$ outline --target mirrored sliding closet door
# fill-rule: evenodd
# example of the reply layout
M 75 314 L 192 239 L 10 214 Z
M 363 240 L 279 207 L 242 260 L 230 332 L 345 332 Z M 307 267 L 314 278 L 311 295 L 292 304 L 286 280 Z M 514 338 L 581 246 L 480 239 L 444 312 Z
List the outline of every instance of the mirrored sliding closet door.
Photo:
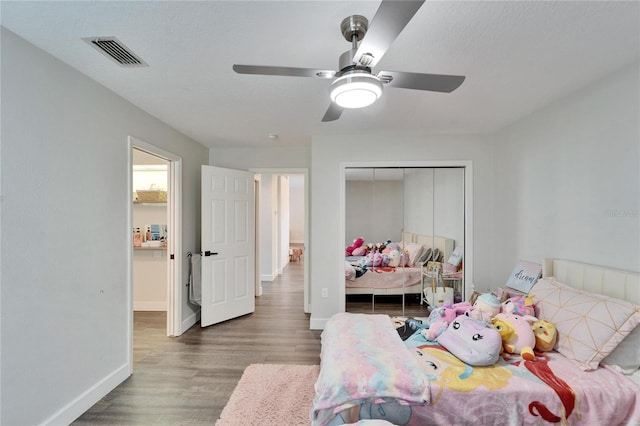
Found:
M 464 168 L 346 168 L 345 173 L 345 277 L 346 311 L 351 312 L 380 313 L 405 316 L 427 316 L 431 307 L 439 302 L 433 295 L 442 295 L 452 303 L 464 299 L 464 270 L 463 266 L 464 230 Z

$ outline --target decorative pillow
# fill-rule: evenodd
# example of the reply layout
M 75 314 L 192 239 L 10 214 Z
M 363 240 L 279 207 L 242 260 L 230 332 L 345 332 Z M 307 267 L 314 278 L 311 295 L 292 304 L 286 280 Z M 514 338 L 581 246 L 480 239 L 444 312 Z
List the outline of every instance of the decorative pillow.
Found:
M 558 282 L 551 276 L 538 281 L 531 290 L 537 308 L 538 318 L 550 321 L 556 328 L 558 332 L 558 340 L 555 349 L 566 357 L 574 362 L 583 370 L 590 370 L 597 369 L 600 362 L 616 348 L 625 337 L 629 335 L 640 322 L 640 308 L 629 302 L 602 295 L 576 289 Z
M 409 259 L 408 266 L 414 266 L 415 263 L 419 258 L 422 253 L 423 249 L 423 246 L 417 243 L 410 243 L 405 246 L 405 248 L 406 249 L 409 255 Z
M 417 263 L 424 265 L 428 262 L 427 261 L 431 260 L 432 253 L 432 249 L 430 248 L 426 248 L 423 252 L 419 259 L 418 258 Z

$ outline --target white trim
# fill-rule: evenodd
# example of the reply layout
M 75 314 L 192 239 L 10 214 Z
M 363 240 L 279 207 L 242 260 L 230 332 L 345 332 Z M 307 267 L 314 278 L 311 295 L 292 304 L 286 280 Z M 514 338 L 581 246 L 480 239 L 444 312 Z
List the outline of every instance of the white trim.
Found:
M 328 322 L 329 318 L 317 318 L 311 317 L 310 320 L 310 330 L 324 330 L 325 327 L 327 322 Z
M 169 162 L 168 197 L 168 246 L 167 271 L 167 336 L 177 336 L 182 334 L 182 306 L 183 302 L 182 275 L 182 199 L 181 195 L 182 181 L 182 157 L 134 137 L 129 136 L 129 157 L 133 148 L 161 158 Z M 130 275 L 129 290 L 130 296 L 132 299 L 132 275 Z M 132 224 L 132 207 L 129 201 L 129 218 Z M 129 167 L 131 180 L 132 161 L 130 158 Z M 133 260 L 132 253 L 129 258 L 129 269 Z M 129 181 L 128 195 L 130 199 L 131 185 Z M 132 322 L 129 329 L 133 330 Z M 170 260 L 173 254 L 174 259 Z
M 167 311 L 167 302 L 148 302 L 134 301 L 133 306 L 133 311 Z
M 471 160 L 427 160 L 423 161 L 374 161 L 356 162 L 352 161 L 340 163 L 340 224 L 338 228 L 339 236 L 336 240 L 342 242 L 346 233 L 346 219 L 345 214 L 346 210 L 346 169 L 354 167 L 367 168 L 385 167 L 412 168 L 436 168 L 459 167 L 464 168 L 465 211 L 465 243 L 464 285 L 465 291 L 464 300 L 468 300 L 474 285 L 473 284 L 473 169 Z M 336 265 L 342 265 L 344 258 L 340 255 L 345 248 L 341 245 L 335 248 L 336 258 Z M 345 285 L 340 285 L 339 290 L 339 296 L 342 301 L 342 311 L 345 311 Z M 315 319 L 314 324 L 318 327 L 327 320 Z M 337 267 L 341 270 L 342 266 Z
M 169 254 L 174 254 L 174 260 L 168 262 L 168 276 L 173 278 L 167 281 L 167 294 L 170 296 L 168 300 L 170 305 L 168 311 L 173 313 L 171 316 L 167 315 L 167 321 L 168 325 L 167 336 L 176 336 L 180 335 L 185 331 L 182 327 L 182 308 L 183 304 L 182 297 L 183 292 L 182 279 L 182 268 L 183 262 L 182 255 L 182 192 L 180 189 L 182 186 L 182 159 L 169 161 L 169 189 L 168 210 L 169 215 L 168 226 L 168 234 Z
M 90 408 L 105 395 L 109 393 L 125 380 L 131 375 L 130 363 L 128 362 L 122 365 L 79 396 L 56 412 L 50 417 L 40 424 L 45 425 L 55 425 L 70 424 Z
M 190 315 L 184 320 L 182 321 L 180 329 L 180 334 L 184 333 L 186 331 L 194 325 L 200 321 L 200 316 L 201 312 L 199 309 L 198 311 Z
M 273 274 L 261 274 L 260 276 L 260 280 L 262 281 L 266 281 L 271 282 L 275 280 L 278 276 L 279 275 L 275 272 L 271 273 Z

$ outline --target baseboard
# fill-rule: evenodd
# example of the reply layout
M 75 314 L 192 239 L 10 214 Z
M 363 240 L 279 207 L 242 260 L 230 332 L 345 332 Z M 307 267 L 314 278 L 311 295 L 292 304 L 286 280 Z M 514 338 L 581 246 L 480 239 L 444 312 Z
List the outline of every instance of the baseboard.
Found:
M 270 275 L 266 274 L 261 274 L 260 278 L 262 282 L 263 281 L 269 281 L 269 282 L 273 281 L 277 278 L 278 274 L 279 273 L 275 272 L 274 273 Z
M 198 322 L 200 321 L 201 314 L 201 310 L 198 310 L 198 311 L 194 313 L 184 320 L 182 321 L 181 326 L 180 335 L 187 331 L 190 328 Z
M 118 368 L 61 409 L 42 423 L 44 425 L 69 425 L 101 399 L 114 389 L 131 375 L 131 365 L 127 363 Z
M 167 311 L 167 302 L 135 302 L 134 300 L 133 307 L 133 311 Z
M 310 330 L 324 330 L 325 327 L 327 322 L 328 322 L 329 318 L 315 318 L 314 319 L 313 314 L 310 319 Z

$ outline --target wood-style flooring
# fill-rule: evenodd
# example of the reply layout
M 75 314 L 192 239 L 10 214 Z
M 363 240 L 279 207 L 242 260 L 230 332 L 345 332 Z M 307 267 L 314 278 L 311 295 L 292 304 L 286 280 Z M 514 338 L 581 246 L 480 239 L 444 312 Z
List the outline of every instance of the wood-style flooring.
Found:
M 256 313 L 205 328 L 195 325 L 180 337 L 172 338 L 166 337 L 166 314 L 162 312 L 135 312 L 134 317 L 134 374 L 76 420 L 73 425 L 214 425 L 246 367 L 251 363 L 280 364 L 319 364 L 320 344 L 320 331 L 309 330 L 309 315 L 303 312 L 303 262 L 291 262 L 281 276 L 272 282 L 262 282 L 264 295 L 256 299 Z
M 166 337 L 166 312 L 134 312 L 134 374 L 92 407 L 72 424 L 80 425 L 211 425 L 215 423 L 247 366 L 252 363 L 279 364 L 319 364 L 320 344 L 320 331 L 309 330 L 309 315 L 303 312 L 303 262 L 291 262 L 275 281 L 262 283 L 264 294 L 256 299 L 256 311 L 252 314 L 205 328 L 197 324 L 181 336 L 174 338 Z M 375 296 L 375 311 L 372 310 L 371 296 L 350 296 L 347 301 L 347 311 L 367 313 L 387 313 L 391 315 L 402 315 L 402 297 Z M 405 300 L 405 316 L 427 316 L 426 308 L 420 305 L 416 297 L 407 296 Z
M 403 307 L 403 299 L 401 295 L 383 296 L 375 296 L 374 300 L 371 295 L 348 295 L 346 298 L 346 311 L 356 313 L 364 313 L 387 314 L 393 316 L 427 317 L 429 314 L 426 303 L 421 306 L 418 295 L 405 295 Z

